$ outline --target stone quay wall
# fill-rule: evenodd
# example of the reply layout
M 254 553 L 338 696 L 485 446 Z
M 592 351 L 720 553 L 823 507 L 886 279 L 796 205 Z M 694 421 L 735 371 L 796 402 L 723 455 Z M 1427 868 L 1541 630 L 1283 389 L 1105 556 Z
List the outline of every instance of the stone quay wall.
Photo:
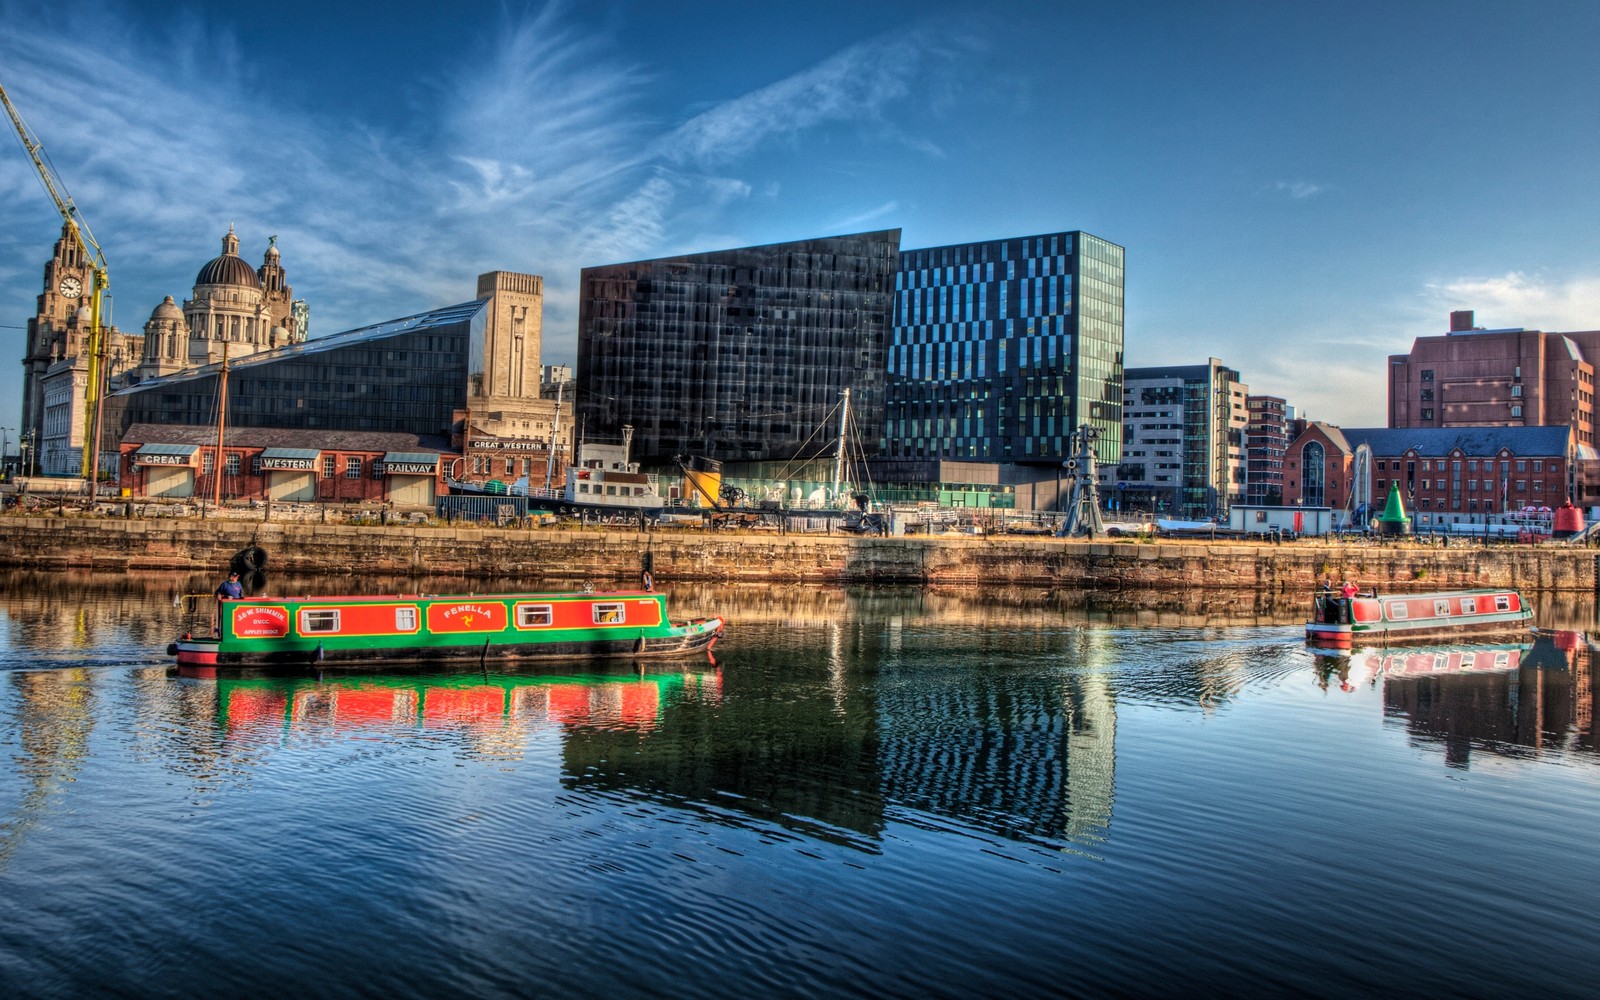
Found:
M 1342 544 L 1307 540 L 1279 545 L 1215 541 L 1090 541 L 1032 537 L 872 537 L 681 530 L 635 531 L 404 525 L 369 526 L 183 519 L 138 519 L 8 516 L 0 518 L 0 568 L 138 573 L 147 569 L 221 573 L 235 554 L 252 543 L 266 550 L 268 574 L 370 576 L 441 576 L 618 585 L 637 581 L 646 551 L 658 580 L 824 584 L 896 583 L 941 586 L 1026 586 L 1050 589 L 1130 589 L 1247 590 L 1268 594 L 1302 594 L 1328 578 L 1394 591 L 1513 586 L 1532 591 L 1596 592 L 1598 550 L 1559 546 L 1434 547 L 1417 544 Z

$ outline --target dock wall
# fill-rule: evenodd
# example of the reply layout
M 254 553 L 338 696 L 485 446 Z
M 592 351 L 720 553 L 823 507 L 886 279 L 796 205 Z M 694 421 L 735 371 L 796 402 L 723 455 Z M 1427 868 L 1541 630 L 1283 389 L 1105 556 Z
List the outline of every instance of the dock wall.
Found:
M 657 579 L 687 581 L 1029 586 L 1051 589 L 1246 589 L 1266 594 L 1301 593 L 1327 579 L 1352 579 L 1365 589 L 1412 590 L 1511 586 L 1540 591 L 1595 592 L 1597 550 L 1555 546 L 1434 547 L 1410 543 L 1383 545 L 1302 541 L 1279 545 L 1193 541 L 1088 541 L 1047 538 L 919 537 L 898 538 L 662 530 L 653 532 L 406 525 L 367 526 L 261 522 L 8 516 L 0 519 L 0 567 L 45 570 L 91 569 L 101 573 L 153 570 L 221 571 L 236 552 L 253 542 L 268 552 L 268 573 L 359 576 L 434 576 L 616 584 L 638 579 L 643 554 L 649 551 Z

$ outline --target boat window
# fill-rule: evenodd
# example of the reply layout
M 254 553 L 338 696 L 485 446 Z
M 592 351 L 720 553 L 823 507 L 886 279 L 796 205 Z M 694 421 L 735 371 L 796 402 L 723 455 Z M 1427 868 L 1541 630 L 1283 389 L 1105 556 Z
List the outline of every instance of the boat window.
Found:
M 338 632 L 340 628 L 340 609 L 305 609 L 300 612 L 300 629 L 302 633 L 327 633 Z
M 524 628 L 537 627 L 549 627 L 553 622 L 553 606 L 549 604 L 518 604 L 517 609 L 517 621 L 519 626 Z
M 414 607 L 397 607 L 395 611 L 395 626 L 397 631 L 405 632 L 416 631 L 418 626 L 418 609 Z
M 593 620 L 595 624 L 622 624 L 625 619 L 625 606 L 620 603 L 598 603 L 593 606 Z
M 1476 614 L 1476 602 L 1475 598 L 1463 598 L 1461 604 L 1461 613 L 1466 614 Z
M 1509 595 L 1496 595 L 1494 599 L 1496 611 L 1511 611 L 1511 604 Z
M 1403 602 L 1393 602 L 1388 605 L 1387 613 L 1390 620 L 1404 620 L 1408 618 L 1408 606 Z
M 1437 618 L 1451 615 L 1451 603 L 1449 599 L 1437 599 L 1434 603 L 1434 614 Z

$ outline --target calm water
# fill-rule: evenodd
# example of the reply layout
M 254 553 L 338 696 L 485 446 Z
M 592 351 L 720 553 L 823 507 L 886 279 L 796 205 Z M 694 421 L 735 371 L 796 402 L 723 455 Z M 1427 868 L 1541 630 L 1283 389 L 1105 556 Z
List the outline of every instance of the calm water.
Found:
M 168 673 L 163 648 L 179 624 L 172 594 L 215 584 L 204 579 L 101 580 L 36 575 L 0 577 L 0 994 L 8 996 L 853 996 L 1266 995 L 1593 996 L 1600 964 L 1593 914 L 1600 891 L 1600 757 L 1596 750 L 1592 604 L 1543 600 L 1543 623 L 1573 630 L 1525 647 L 1473 651 L 1475 660 L 1316 658 L 1303 649 L 1294 611 L 1215 595 L 1179 610 L 1095 607 L 1037 592 L 950 593 L 676 589 L 676 612 L 723 611 L 733 622 L 715 660 L 608 672 L 189 680 Z

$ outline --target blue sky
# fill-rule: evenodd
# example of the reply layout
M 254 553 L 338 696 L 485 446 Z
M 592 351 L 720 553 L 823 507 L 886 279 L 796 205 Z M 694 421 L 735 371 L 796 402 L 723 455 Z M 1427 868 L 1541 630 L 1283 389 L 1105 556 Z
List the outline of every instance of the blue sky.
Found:
M 1600 329 L 1600 82 L 1592 69 L 1600 3 L 1244 3 L 696 2 L 195 4 L 0 0 L 0 80 L 45 149 L 107 254 L 118 326 L 138 330 L 165 294 L 182 301 L 231 222 L 252 265 L 275 234 L 296 296 L 309 300 L 314 336 L 471 299 L 477 273 L 506 268 L 545 276 L 545 362 L 574 360 L 577 281 L 582 266 L 896 226 L 908 248 L 1081 228 L 1127 247 L 1126 363 L 1133 366 L 1223 359 L 1257 391 L 1285 395 L 1311 417 L 1350 426 L 1383 425 L 1385 356 L 1446 328 L 1450 309 L 1476 309 L 1479 326 Z M 23 335 L 60 222 L 18 143 L 0 152 L 0 316 L 0 427 L 18 424 Z

